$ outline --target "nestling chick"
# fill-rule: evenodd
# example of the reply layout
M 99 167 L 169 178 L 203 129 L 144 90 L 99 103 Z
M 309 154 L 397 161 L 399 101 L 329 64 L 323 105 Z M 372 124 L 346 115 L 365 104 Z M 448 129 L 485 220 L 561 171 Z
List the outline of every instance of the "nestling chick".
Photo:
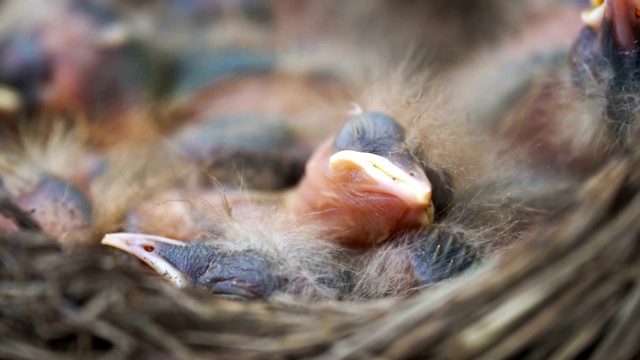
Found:
M 404 130 L 393 120 L 381 113 L 365 113 L 354 116 L 344 127 L 341 132 L 324 143 L 308 161 L 304 178 L 296 188 L 268 201 L 264 201 L 264 196 L 256 195 L 257 201 L 246 195 L 231 200 L 235 218 L 249 218 L 270 211 L 274 217 L 289 218 L 294 223 L 308 230 L 304 236 L 310 241 L 337 243 L 351 247 L 369 247 L 387 240 L 397 232 L 417 232 L 433 223 L 434 211 L 431 199 L 432 186 L 420 165 L 404 147 Z M 190 283 L 205 286 L 201 280 L 205 269 L 219 269 L 221 260 L 228 264 L 231 260 L 220 255 L 224 251 L 225 240 L 213 241 L 210 246 L 200 241 L 185 243 L 158 237 L 134 234 L 110 234 L 103 240 L 104 244 L 115 246 L 141 258 L 161 274 L 170 274 L 169 278 L 178 284 Z M 170 218 L 176 216 L 183 219 L 189 214 L 170 212 L 174 207 L 168 205 L 159 205 L 167 210 L 161 216 L 165 222 L 174 223 Z M 230 236 L 220 225 L 216 237 L 226 239 Z M 260 279 L 244 279 L 241 283 L 254 283 Z M 243 262 L 248 261 L 245 255 L 233 259 Z M 210 285 L 212 291 L 218 292 L 216 281 Z M 266 266 L 276 260 L 256 262 Z M 225 223 L 224 219 L 218 216 L 218 223 Z M 345 271 L 350 268 L 347 263 L 342 265 Z M 277 282 L 284 287 L 289 281 Z M 278 233 L 285 234 L 286 230 L 279 228 Z M 202 229 L 193 229 L 191 233 L 195 234 Z M 235 264 L 232 268 L 245 266 Z M 248 274 L 235 274 L 240 277 Z
M 322 144 L 307 163 L 305 175 L 296 189 L 283 200 L 286 211 L 323 223 L 328 229 L 326 237 L 350 246 L 369 246 L 381 243 L 396 231 L 428 226 L 433 222 L 434 210 L 431 200 L 432 186 L 427 177 L 414 158 L 405 148 L 404 130 L 392 119 L 382 114 L 364 112 L 352 118 L 335 137 Z
M 640 3 L 633 0 L 606 0 L 604 1 L 593 1 L 594 7 L 583 13 L 583 19 L 587 26 L 581 32 L 575 44 L 570 58 L 573 70 L 573 78 L 578 87 L 584 90 L 593 101 L 605 102 L 602 116 L 613 141 L 622 146 L 629 146 L 637 140 L 638 97 L 640 93 L 640 76 L 638 72 L 638 60 L 640 56 L 640 18 Z
M 490 78 L 491 69 L 475 64 L 462 46 L 450 49 L 435 65 L 435 80 L 429 80 L 418 58 L 401 67 L 397 56 L 373 57 L 365 44 L 350 39 L 336 49 L 350 49 L 328 66 L 308 65 L 296 68 L 276 45 L 295 43 L 306 50 L 337 40 L 321 31 L 323 22 L 335 15 L 330 5 L 313 26 L 291 18 L 296 6 L 277 1 L 273 19 L 257 27 L 267 33 L 249 42 L 225 43 L 217 3 L 191 2 L 159 8 L 181 15 L 174 32 L 201 35 L 185 46 L 163 38 L 147 43 L 143 33 L 156 31 L 130 25 L 133 44 L 127 36 L 106 49 L 96 42 L 113 21 L 71 1 L 61 13 L 71 27 L 58 26 L 34 42 L 54 61 L 51 80 L 45 76 L 48 62 L 25 56 L 24 67 L 36 69 L 31 76 L 5 80 L 27 97 L 39 92 L 42 78 L 57 95 L 40 104 L 56 111 L 72 109 L 88 117 L 87 152 L 106 158 L 121 150 L 130 158 L 120 163 L 109 161 L 101 173 L 76 183 L 95 200 L 109 199 L 118 192 L 118 211 L 112 211 L 107 202 L 95 201 L 94 213 L 112 217 L 105 227 L 93 226 L 105 236 L 102 242 L 133 254 L 179 286 L 194 285 L 215 293 L 242 298 L 266 298 L 281 293 L 324 299 L 358 300 L 388 296 L 403 296 L 469 270 L 485 258 L 510 247 L 534 225 L 564 205 L 574 180 L 597 165 L 603 144 L 592 145 L 591 140 L 600 140 L 604 127 L 591 109 L 599 107 L 563 77 L 547 82 L 554 74 L 570 74 L 568 66 L 562 66 L 572 38 L 570 31 L 543 60 L 540 71 L 529 71 L 503 88 L 469 80 L 467 73 Z M 504 65 L 513 63 L 513 53 L 530 66 L 533 53 L 550 45 L 539 36 L 530 41 L 505 42 L 504 62 L 492 61 L 498 80 L 505 81 Z M 537 31 L 550 25 L 578 30 L 579 21 L 563 21 L 576 14 L 565 11 L 529 20 Z M 557 131 L 564 124 L 585 118 L 580 135 Z M 129 49 L 145 58 L 149 47 L 159 51 L 150 61 L 131 61 Z M 486 19 L 490 11 L 463 16 L 493 29 Z M 442 14 L 452 13 L 443 1 L 423 6 Z M 447 44 L 426 34 L 415 38 L 417 44 Z M 325 8 L 305 2 L 299 8 L 309 16 Z M 149 89 L 150 73 L 163 77 L 161 89 Z M 89 87 L 92 72 L 105 66 L 110 70 Z M 286 28 L 301 30 L 285 39 L 272 38 Z M 20 195 L 12 193 L 8 207 L 22 205 Z M 359 104 L 350 120 L 344 115 L 351 102 Z M 17 210 L 7 226 L 19 226 L 21 213 Z M 379 72 L 362 70 L 372 64 L 386 64 Z M 321 58 L 296 54 L 298 62 Z M 390 60 L 400 71 L 397 77 L 387 66 Z M 495 0 L 487 8 L 496 11 L 503 0 Z M 482 44 L 483 31 L 468 44 Z M 209 27 L 198 15 L 216 20 Z M 409 51 L 402 43 L 383 48 L 403 47 L 402 56 Z M 484 2 L 474 2 L 475 9 L 484 10 Z M 77 52 L 63 51 L 75 43 Z M 371 78 L 382 78 L 379 84 L 371 85 Z M 442 20 L 455 24 L 459 16 Z M 457 60 L 445 67 L 442 59 Z M 111 192 L 98 186 L 111 183 Z M 122 6 L 144 9 L 144 4 Z M 194 19 L 193 28 L 181 26 Z M 452 35 L 460 44 L 460 31 Z M 136 169 L 134 162 L 148 162 Z

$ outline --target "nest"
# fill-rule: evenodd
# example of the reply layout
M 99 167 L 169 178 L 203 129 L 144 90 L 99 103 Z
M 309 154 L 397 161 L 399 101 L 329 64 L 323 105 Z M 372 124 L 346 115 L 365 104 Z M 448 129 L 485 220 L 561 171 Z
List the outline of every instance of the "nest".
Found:
M 580 196 L 554 223 L 537 230 L 518 246 L 466 277 L 431 287 L 419 295 L 406 299 L 386 299 L 363 303 L 308 303 L 284 299 L 271 303 L 244 303 L 215 298 L 196 290 L 178 290 L 149 272 L 140 272 L 128 258 L 96 245 L 62 250 L 57 242 L 38 233 L 25 232 L 1 236 L 0 301 L 2 321 L 0 327 L 0 356 L 7 358 L 34 359 L 65 359 L 71 356 L 96 359 L 147 358 L 197 359 L 202 358 L 418 358 L 480 358 L 493 359 L 516 358 L 636 358 L 640 353 L 640 285 L 638 281 L 640 273 L 640 168 L 633 158 L 613 159 L 583 185 Z
M 579 184 L 578 194 L 553 220 L 545 221 L 514 246 L 467 275 L 431 286 L 408 298 L 390 298 L 359 302 L 308 302 L 296 297 L 281 296 L 268 302 L 257 301 L 241 302 L 216 297 L 199 289 L 177 289 L 149 270 L 144 271 L 136 259 L 98 244 L 100 234 L 80 234 L 76 245 L 65 245 L 41 232 L 31 218 L 0 197 L 0 215 L 10 216 L 24 231 L 0 234 L 0 358 L 21 359 L 58 359 L 81 358 L 110 359 L 219 359 L 288 358 L 351 359 L 392 358 L 573 359 L 640 358 L 640 156 L 631 151 L 602 162 L 597 171 Z M 483 2 L 499 8 L 502 2 Z M 438 1 L 439 7 L 448 7 L 448 2 Z M 454 50 L 444 61 L 457 57 Z

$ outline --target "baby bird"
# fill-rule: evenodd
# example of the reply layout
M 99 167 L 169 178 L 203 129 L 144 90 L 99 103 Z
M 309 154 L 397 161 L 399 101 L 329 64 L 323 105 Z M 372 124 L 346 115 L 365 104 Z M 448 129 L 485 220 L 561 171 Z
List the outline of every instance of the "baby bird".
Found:
M 52 236 L 60 236 L 74 230 L 86 229 L 91 225 L 92 217 L 92 208 L 90 202 L 80 190 L 69 182 L 50 176 L 45 175 L 35 184 L 19 184 L 23 187 L 11 189 L 7 186 L 0 186 L 0 196 L 4 205 L 4 211 L 0 211 L 0 231 L 11 232 L 23 230 L 41 230 Z
M 562 202 L 570 184 L 561 181 L 550 184 L 527 173 L 516 176 L 512 170 L 503 173 L 505 156 L 496 155 L 492 141 L 461 137 L 455 127 L 464 121 L 452 121 L 444 126 L 449 132 L 433 131 L 433 123 L 425 120 L 436 111 L 413 106 L 406 96 L 393 103 L 400 96 L 387 96 L 399 89 L 382 86 L 382 101 L 355 116 L 336 134 L 323 142 L 309 141 L 318 146 L 305 165 L 304 175 L 294 189 L 277 193 L 237 192 L 221 183 L 222 190 L 171 190 L 153 197 L 130 213 L 128 230 L 156 235 L 121 233 L 106 235 L 102 243 L 130 252 L 179 285 L 191 284 L 229 295 L 235 292 L 237 296 L 267 298 L 274 292 L 311 293 L 318 297 L 341 298 L 369 298 L 406 294 L 462 272 L 482 260 L 487 249 L 507 247 L 541 217 Z M 230 117 L 228 112 L 248 107 L 258 113 L 270 112 L 261 99 L 273 97 L 269 84 L 292 84 L 286 76 L 265 69 L 263 73 L 231 77 L 200 89 L 186 107 L 194 111 L 183 132 L 179 129 L 170 140 L 189 153 L 205 158 L 210 154 L 241 154 L 261 145 L 259 133 L 269 134 L 268 139 L 293 139 L 286 134 L 291 128 L 285 121 L 254 125 L 248 115 Z M 455 157 L 467 151 L 448 143 L 459 144 L 487 157 L 480 162 L 472 155 L 464 160 L 475 165 L 459 169 Z M 231 135 L 222 141 L 219 136 L 235 126 L 254 141 L 236 142 Z M 249 97 L 242 89 L 257 89 L 255 97 Z M 293 149 L 306 149 L 305 145 L 292 140 Z M 394 119 L 402 120 L 409 134 Z M 268 278 L 256 276 L 263 273 L 271 274 Z M 241 288 L 233 291 L 232 282 Z M 309 121 L 302 124 L 321 124 Z M 217 144 L 203 152 L 211 144 Z
M 582 172 L 594 166 L 600 146 L 554 131 L 579 115 L 574 111 L 590 101 L 570 102 L 580 92 L 562 77 L 553 82 L 527 83 L 559 73 L 556 59 L 566 59 L 569 44 L 559 44 L 541 72 L 528 72 L 514 92 L 465 80 L 466 53 L 460 48 L 440 60 L 456 59 L 452 65 L 436 67 L 449 82 L 411 80 L 418 71 L 409 70 L 396 78 L 380 70 L 389 84 L 368 87 L 374 98 L 344 124 L 346 105 L 366 92 L 361 64 L 371 59 L 371 52 L 362 52 L 334 67 L 311 66 L 291 72 L 269 46 L 231 46 L 208 43 L 208 35 L 194 40 L 197 45 L 165 48 L 154 43 L 162 55 L 158 61 L 169 63 L 158 109 L 150 121 L 140 121 L 132 109 L 149 106 L 145 83 L 124 75 L 133 63 L 153 73 L 152 62 L 128 62 L 130 46 L 97 47 L 96 37 L 112 22 L 71 1 L 62 18 L 86 31 L 58 29 L 46 37 L 48 55 L 58 59 L 50 70 L 33 73 L 34 77 L 54 85 L 45 73 L 62 82 L 59 100 L 51 109 L 74 109 L 89 116 L 89 130 L 111 141 L 90 140 L 89 150 L 105 157 L 122 149 L 132 159 L 155 153 L 147 162 L 158 167 L 133 177 L 126 160 L 120 171 L 112 158 L 91 181 L 93 185 L 124 177 L 120 191 L 124 205 L 111 218 L 102 242 L 130 253 L 179 286 L 194 285 L 230 297 L 266 299 L 279 292 L 319 299 L 361 299 L 405 295 L 469 270 L 488 256 L 513 245 L 532 225 L 555 211 L 569 197 L 575 168 Z M 32 225 L 24 194 L 7 188 L 2 210 L 8 227 L 46 227 L 48 222 L 39 218 Z M 42 176 L 47 193 L 58 194 L 61 182 L 74 183 L 92 198 L 107 199 L 110 193 L 72 181 L 47 174 Z M 115 83 L 101 79 L 86 93 L 82 92 L 93 69 L 115 64 Z M 546 29 L 550 23 L 579 31 L 579 22 L 564 22 L 567 11 L 558 16 L 542 17 L 535 29 Z M 128 191 L 151 184 L 173 172 L 171 180 L 131 197 Z M 41 91 L 24 76 L 27 86 L 6 78 L 26 96 Z M 277 5 L 275 21 L 293 20 L 286 2 Z M 512 51 L 530 59 L 528 51 L 542 44 L 537 38 Z M 320 32 L 320 23 L 304 49 L 331 39 Z M 87 59 L 62 51 L 74 42 L 67 35 L 76 36 L 77 50 L 89 53 Z M 148 142 L 126 141 L 135 126 L 142 128 Z M 92 201 L 97 206 L 90 218 L 109 211 L 106 202 Z M 576 46 L 575 56 L 589 55 L 590 47 Z M 485 24 L 490 12 L 469 17 Z M 554 178 L 548 174 L 564 169 L 571 175 Z M 26 67 L 48 69 L 34 58 Z M 211 38 L 225 34 L 215 22 Z M 449 14 L 445 1 L 433 7 Z M 488 9 L 498 9 L 504 0 L 495 0 Z M 441 97 L 452 107 L 433 105 Z M 595 129 L 601 129 L 595 116 L 589 113 Z M 309 16 L 319 7 L 308 3 Z M 598 139 L 598 130 L 583 138 Z M 207 22 L 198 21 L 198 29 L 203 32 Z M 474 6 L 483 10 L 485 2 L 476 1 Z M 576 85 L 585 77 L 576 72 Z M 216 7 L 210 16 L 220 20 Z M 357 70 L 347 77 L 349 66 Z M 553 166 L 541 166 L 551 158 Z M 445 71 L 464 74 L 458 78 Z M 474 46 L 486 41 L 475 38 Z M 131 151 L 146 147 L 148 152 Z
M 216 294 L 245 299 L 258 298 L 268 298 L 273 292 L 282 288 L 286 283 L 286 279 L 282 278 L 278 269 L 277 260 L 267 257 L 264 252 L 257 252 L 249 250 L 238 252 L 231 252 L 225 251 L 224 247 L 208 241 L 200 241 L 186 242 L 173 240 L 168 238 L 150 235 L 129 233 L 106 234 L 101 244 L 112 246 L 125 251 L 143 261 L 160 274 L 178 287 L 183 287 L 189 285 L 204 288 Z
M 304 236 L 319 242 L 326 242 L 331 246 L 340 245 L 344 252 L 360 253 L 389 239 L 396 234 L 418 233 L 433 223 L 435 210 L 431 200 L 432 186 L 422 167 L 405 147 L 404 129 L 392 119 L 380 113 L 363 112 L 350 119 L 339 133 L 322 144 L 309 159 L 303 179 L 295 188 L 267 201 L 260 194 L 255 201 L 243 194 L 229 201 L 232 205 L 234 217 L 253 216 L 258 212 L 270 211 L 275 218 L 285 218 L 307 230 Z M 242 289 L 249 285 L 261 298 L 270 295 L 272 291 L 289 283 L 281 276 L 258 278 L 258 274 L 272 273 L 268 268 L 279 261 L 264 259 L 264 253 L 252 251 L 223 257 L 225 240 L 229 235 L 221 228 L 213 241 L 182 242 L 156 236 L 129 233 L 107 234 L 102 243 L 122 249 L 141 259 L 178 285 L 195 284 L 219 293 L 221 283 L 211 280 L 232 276 Z M 169 223 L 172 216 L 185 217 L 182 213 L 165 212 L 162 217 Z M 348 262 L 342 265 L 346 272 L 351 266 Z M 439 274 L 429 274 L 436 279 Z M 341 282 L 334 279 L 332 283 Z
M 595 45 L 596 31 L 590 26 L 586 27 L 579 14 L 584 5 L 574 1 L 560 3 L 529 18 L 526 31 L 495 45 L 490 52 L 480 54 L 452 72 L 446 85 L 459 99 L 452 105 L 462 112 L 460 116 L 469 116 L 476 131 L 483 134 L 492 133 L 508 157 L 502 157 L 519 171 L 548 178 L 575 178 L 592 171 L 610 154 L 616 141 L 611 135 L 616 131 L 608 130 L 611 120 L 605 109 L 617 95 L 607 90 L 611 61 L 605 60 L 600 47 Z M 611 2 L 599 3 L 597 13 L 601 13 Z M 630 109 L 628 104 L 616 108 Z
M 0 218 L 5 217 L 4 221 L 0 219 L 0 231 L 40 230 L 51 236 L 62 238 L 69 233 L 90 228 L 93 224 L 93 201 L 91 189 L 92 183 L 102 172 L 106 164 L 105 159 L 101 154 L 92 151 L 84 142 L 83 132 L 69 119 L 58 118 L 38 120 L 34 119 L 16 129 L 17 133 L 10 131 L 0 132 L 0 197 L 5 205 L 11 209 L 0 214 Z M 21 227 L 18 217 L 28 217 L 36 226 Z
M 585 91 L 593 101 L 605 101 L 603 116 L 612 141 L 620 146 L 627 147 L 634 143 L 637 137 L 638 97 L 640 93 L 640 76 L 638 69 L 640 54 L 640 3 L 633 0 L 592 0 L 593 7 L 583 13 L 583 20 L 587 26 L 581 32 L 573 48 L 570 60 L 573 70 L 573 79 L 577 86 Z
M 92 106 L 103 103 L 114 95 L 106 93 L 114 90 L 115 83 L 121 78 L 108 76 L 106 72 L 100 74 L 95 70 L 111 71 L 117 63 L 118 52 L 113 50 L 121 46 L 122 41 L 114 26 L 116 18 L 112 10 L 94 3 L 72 1 L 64 3 L 45 5 L 50 14 L 25 29 L 16 29 L 5 34 L 3 47 L 0 58 L 0 82 L 18 90 L 24 98 L 27 112 L 47 108 L 87 111 L 93 113 L 97 110 Z M 90 91 L 85 90 L 90 82 L 95 86 Z
M 311 157 L 306 166 L 305 175 L 298 186 L 285 197 L 284 204 L 285 211 L 300 216 L 312 217 L 328 228 L 326 238 L 335 233 L 333 240 L 351 246 L 371 246 L 385 241 L 390 235 L 399 231 L 430 225 L 433 221 L 435 211 L 431 202 L 432 186 L 424 172 L 410 152 L 406 151 L 404 131 L 394 120 L 382 114 L 364 112 L 352 118 L 335 137 L 322 144 Z

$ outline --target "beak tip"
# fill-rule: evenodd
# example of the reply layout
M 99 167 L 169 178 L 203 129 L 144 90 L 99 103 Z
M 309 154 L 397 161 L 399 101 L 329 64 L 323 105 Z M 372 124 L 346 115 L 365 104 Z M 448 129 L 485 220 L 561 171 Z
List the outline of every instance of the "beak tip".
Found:
M 102 245 L 110 246 L 115 248 L 129 252 L 131 248 L 131 244 L 130 239 L 126 236 L 129 234 L 117 233 L 106 234 L 101 241 Z
M 153 249 L 159 244 L 164 244 L 185 246 L 184 244 L 175 240 L 150 235 L 131 233 L 111 233 L 105 235 L 101 241 L 101 244 L 113 247 L 126 252 L 136 257 L 144 262 L 161 275 L 178 287 L 185 287 L 189 282 L 188 277 L 179 269 L 173 264 L 164 259 L 162 254 L 158 254 L 153 250 L 149 250 L 145 247 L 149 245 Z
M 603 20 L 604 16 L 604 6 L 598 6 L 598 7 L 590 9 L 585 10 L 581 13 L 581 17 L 584 24 L 589 27 L 595 30 L 595 29 L 599 28 Z
M 113 246 L 114 243 L 116 238 L 114 235 L 115 234 L 105 234 L 101 241 L 101 244 L 104 245 Z

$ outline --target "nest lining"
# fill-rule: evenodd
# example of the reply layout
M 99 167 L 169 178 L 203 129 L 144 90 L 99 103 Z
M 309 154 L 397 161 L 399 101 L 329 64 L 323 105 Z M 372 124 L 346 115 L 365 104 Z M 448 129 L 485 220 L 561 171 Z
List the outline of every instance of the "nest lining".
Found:
M 269 303 L 253 302 L 245 303 L 216 298 L 194 289 L 178 290 L 124 255 L 96 246 L 63 249 L 53 240 L 35 231 L 1 236 L 0 299 L 0 356 L 8 358 L 31 359 L 93 358 L 104 359 L 135 358 L 313 358 L 328 359 L 387 358 L 473 358 L 496 359 L 519 358 L 634 358 L 640 354 L 640 285 L 640 252 L 638 246 L 640 230 L 640 167 L 631 159 L 613 159 L 585 183 L 578 198 L 555 223 L 538 229 L 521 244 L 468 276 L 434 286 L 409 299 L 385 299 L 362 303 L 330 302 L 309 304 L 293 298 L 278 298 Z

